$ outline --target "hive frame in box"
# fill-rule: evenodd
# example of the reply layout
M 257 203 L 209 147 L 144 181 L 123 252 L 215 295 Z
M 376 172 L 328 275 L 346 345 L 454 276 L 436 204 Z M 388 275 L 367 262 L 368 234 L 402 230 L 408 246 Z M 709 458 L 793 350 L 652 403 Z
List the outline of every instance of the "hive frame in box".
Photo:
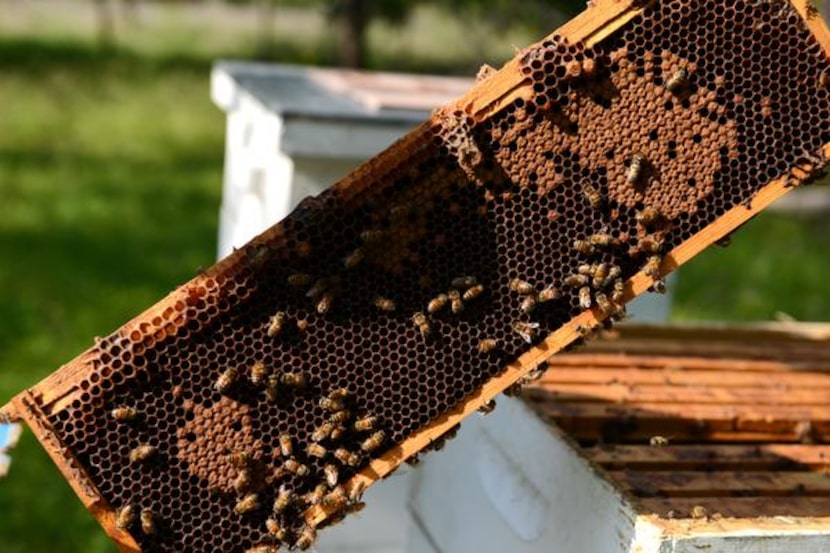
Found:
M 115 514 L 50 425 L 47 415 L 65 409 L 83 392 L 76 385 L 93 371 L 93 355 L 89 350 L 31 389 L 17 396 L 3 409 L 7 414 L 25 419 L 85 505 L 124 551 L 139 551 L 139 546 L 131 536 L 115 528 Z M 499 393 L 517 382 L 549 357 L 581 337 L 578 328 L 597 326 L 606 316 L 595 309 L 585 311 L 556 330 L 505 367 L 502 373 L 489 381 L 472 396 L 372 461 L 345 485 L 347 489 L 371 484 L 389 474 L 403 461 L 431 444 Z M 373 181 L 366 176 L 377 177 L 416 157 L 418 150 L 432 140 L 434 119 L 456 110 L 465 113 L 475 122 L 485 120 L 519 98 L 529 99 L 532 94 L 518 56 L 496 73 L 484 79 L 468 94 L 436 114 L 432 121 L 425 123 L 335 185 L 334 189 L 347 201 L 358 199 Z M 247 246 L 173 292 L 157 304 L 122 327 L 118 332 L 122 336 L 164 335 L 187 322 L 173 308 L 210 295 L 215 289 L 206 288 L 206 283 L 240 271 L 249 263 L 250 252 L 259 244 L 281 241 L 283 229 L 277 224 Z M 713 243 L 726 236 L 788 191 L 791 176 L 797 178 L 810 175 L 815 168 L 809 162 L 793 165 L 791 174 L 770 182 L 752 198 L 751 205 L 732 208 L 665 256 L 661 268 L 663 274 L 671 272 Z M 573 43 L 582 43 L 589 47 L 598 43 L 643 11 L 643 5 L 635 2 L 598 0 L 584 12 L 559 29 L 556 34 Z M 821 18 L 816 16 L 807 1 L 794 1 L 793 5 L 826 53 L 830 53 L 830 35 Z M 654 279 L 641 271 L 626 281 L 625 297 L 627 301 L 648 290 Z M 306 520 L 316 526 L 330 514 L 320 506 L 306 512 Z M 830 156 L 830 143 L 823 147 L 824 157 Z

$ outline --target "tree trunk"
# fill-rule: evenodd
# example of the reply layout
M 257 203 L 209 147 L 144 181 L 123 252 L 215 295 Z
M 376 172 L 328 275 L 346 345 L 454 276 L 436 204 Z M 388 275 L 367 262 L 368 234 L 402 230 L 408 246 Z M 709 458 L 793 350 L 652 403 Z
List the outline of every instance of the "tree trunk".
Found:
M 94 0 L 95 8 L 96 23 L 99 45 L 105 47 L 112 45 L 115 37 L 115 22 L 113 10 L 109 0 Z
M 339 57 L 340 65 L 346 67 L 360 68 L 365 67 L 366 59 L 366 31 L 367 25 L 366 0 L 340 0 L 335 16 L 339 32 Z

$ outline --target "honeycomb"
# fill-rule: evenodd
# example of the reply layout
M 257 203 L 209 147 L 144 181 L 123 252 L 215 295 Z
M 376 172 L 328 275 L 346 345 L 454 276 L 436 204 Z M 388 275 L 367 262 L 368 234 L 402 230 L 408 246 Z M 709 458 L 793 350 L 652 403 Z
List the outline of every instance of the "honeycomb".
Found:
M 302 203 L 287 219 L 187 286 L 178 298 L 98 342 L 86 356 L 93 369 L 78 383 L 80 393 L 62 409 L 47 414 L 54 432 L 143 551 L 240 551 L 311 547 L 315 534 L 302 513 L 322 504 L 338 517 L 361 508 L 359 489 L 348 495 L 340 485 L 385 452 L 474 394 L 514 359 L 586 309 L 615 320 L 624 316 L 624 282 L 643 269 L 660 289 L 662 257 L 737 205 L 750 205 L 754 195 L 773 179 L 787 178 L 792 186 L 813 174 L 793 176 L 790 169 L 797 164 L 825 165 L 822 147 L 830 141 L 830 96 L 827 55 L 789 3 L 772 0 L 721 2 L 663 0 L 652 4 L 609 36 L 590 47 L 555 35 L 517 55 L 528 93 L 483 118 L 452 107 L 437 111 L 425 132 L 410 139 L 408 154 L 383 165 L 371 161 L 342 184 Z

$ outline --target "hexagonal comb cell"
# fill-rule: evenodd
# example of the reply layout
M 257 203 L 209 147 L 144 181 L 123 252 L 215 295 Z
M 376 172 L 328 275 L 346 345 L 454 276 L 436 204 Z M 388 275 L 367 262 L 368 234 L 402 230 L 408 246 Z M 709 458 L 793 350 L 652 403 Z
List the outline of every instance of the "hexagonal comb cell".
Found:
M 148 551 L 243 551 L 253 547 L 307 546 L 315 539 L 307 510 L 320 508 L 334 519 L 360 507 L 359 488 L 341 485 L 380 456 L 393 466 L 430 441 L 401 450 L 439 417 L 464 405 L 486 405 L 481 386 L 497 378 L 490 395 L 513 384 L 536 364 L 514 360 L 531 350 L 538 359 L 566 346 L 602 320 L 624 316 L 624 302 L 663 278 L 664 260 L 697 240 L 696 252 L 753 215 L 752 200 L 771 187 L 779 192 L 812 176 L 824 165 L 830 127 L 827 53 L 798 12 L 785 2 L 660 1 L 629 11 L 623 1 L 591 9 L 595 29 L 617 22 L 601 41 L 586 42 L 569 30 L 528 48 L 457 104 L 436 112 L 432 120 L 320 196 L 305 201 L 289 217 L 128 324 L 13 404 L 36 429 L 86 503 L 122 543 Z M 704 238 L 697 234 L 716 222 L 718 231 Z M 564 327 L 573 331 L 551 341 L 547 336 Z M 508 91 L 482 101 L 494 89 Z M 507 366 L 520 367 L 504 379 Z

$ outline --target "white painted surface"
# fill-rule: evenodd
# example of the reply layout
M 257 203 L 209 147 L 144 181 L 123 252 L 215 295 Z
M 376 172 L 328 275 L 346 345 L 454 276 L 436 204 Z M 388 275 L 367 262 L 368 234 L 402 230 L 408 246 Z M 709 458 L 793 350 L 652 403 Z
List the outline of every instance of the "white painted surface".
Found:
M 634 513 L 609 484 L 597 476 L 591 467 L 519 401 L 500 397 L 498 410 L 486 417 L 474 416 L 463 423 L 457 438 L 448 444 L 442 453 L 426 455 L 421 477 L 415 487 L 411 507 L 441 553 L 562 552 L 625 552 L 634 539 Z M 530 507 L 535 510 L 530 521 L 519 522 L 517 517 L 528 513 Z M 481 462 L 486 455 L 498 460 Z M 508 468 L 512 476 L 507 477 L 503 469 Z M 491 499 L 500 499 L 496 506 Z

